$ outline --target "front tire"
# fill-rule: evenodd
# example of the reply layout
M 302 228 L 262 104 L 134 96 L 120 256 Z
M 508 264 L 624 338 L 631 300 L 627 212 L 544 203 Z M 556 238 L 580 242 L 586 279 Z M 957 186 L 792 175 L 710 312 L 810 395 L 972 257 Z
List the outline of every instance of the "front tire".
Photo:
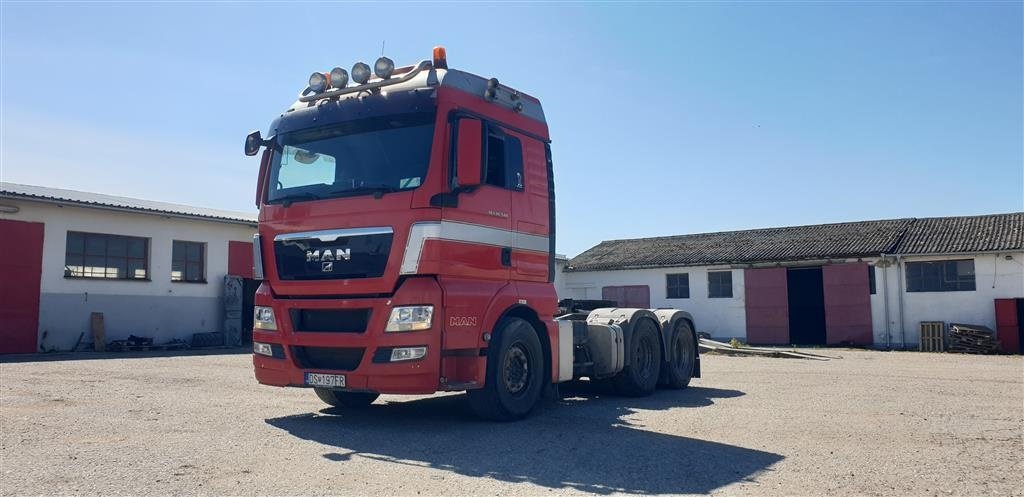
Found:
M 470 407 L 478 417 L 496 421 L 510 421 L 525 418 L 537 404 L 545 383 L 545 360 L 539 337 L 531 324 L 521 318 L 509 317 L 501 320 L 496 328 L 495 338 L 488 347 L 487 368 L 484 388 L 466 391 Z
M 313 388 L 316 395 L 324 402 L 334 407 L 341 408 L 365 408 L 372 404 L 381 394 L 370 392 L 354 392 L 334 390 L 327 388 Z
M 641 319 L 634 327 L 628 348 L 625 352 L 626 365 L 620 373 L 610 380 L 616 392 L 622 395 L 637 397 L 650 395 L 655 391 L 659 378 L 662 357 L 658 325 L 650 319 Z

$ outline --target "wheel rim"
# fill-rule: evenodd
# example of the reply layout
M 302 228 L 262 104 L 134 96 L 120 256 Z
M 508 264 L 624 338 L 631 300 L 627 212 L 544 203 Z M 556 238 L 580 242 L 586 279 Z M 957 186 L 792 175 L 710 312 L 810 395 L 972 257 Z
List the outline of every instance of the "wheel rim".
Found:
M 644 337 L 639 340 L 636 358 L 637 362 L 638 370 L 644 378 L 651 377 L 655 358 L 654 345 L 648 337 Z
M 513 395 L 521 394 L 527 389 L 532 373 L 529 365 L 530 361 L 529 353 L 523 344 L 517 342 L 510 347 L 505 357 L 503 373 L 506 390 Z

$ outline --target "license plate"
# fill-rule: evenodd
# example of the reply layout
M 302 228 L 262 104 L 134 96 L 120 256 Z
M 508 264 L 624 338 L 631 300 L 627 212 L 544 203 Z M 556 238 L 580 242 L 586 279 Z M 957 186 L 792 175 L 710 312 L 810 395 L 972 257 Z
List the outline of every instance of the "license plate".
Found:
M 346 377 L 343 375 L 330 374 L 314 373 L 305 373 L 305 384 L 310 386 L 344 388 L 346 385 Z

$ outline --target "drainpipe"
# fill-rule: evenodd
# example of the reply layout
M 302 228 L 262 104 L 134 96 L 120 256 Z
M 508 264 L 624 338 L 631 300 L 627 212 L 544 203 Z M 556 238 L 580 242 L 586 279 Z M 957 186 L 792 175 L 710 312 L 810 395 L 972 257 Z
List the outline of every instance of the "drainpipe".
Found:
M 905 324 L 904 313 L 905 309 L 904 304 L 904 284 L 903 277 L 904 273 L 903 268 L 903 263 L 901 255 L 896 255 L 898 276 L 898 282 L 899 310 L 900 322 L 901 344 L 901 349 L 906 349 L 905 334 Z
M 886 342 L 886 348 L 891 350 L 891 333 L 888 285 L 887 269 L 889 264 L 885 253 L 881 254 L 882 267 L 883 287 L 882 291 L 885 320 Z

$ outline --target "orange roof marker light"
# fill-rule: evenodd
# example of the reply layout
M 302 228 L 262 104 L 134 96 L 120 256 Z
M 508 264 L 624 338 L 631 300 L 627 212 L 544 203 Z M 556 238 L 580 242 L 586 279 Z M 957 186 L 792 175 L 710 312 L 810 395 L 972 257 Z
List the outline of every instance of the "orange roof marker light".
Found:
M 432 64 L 435 69 L 448 69 L 447 61 L 446 56 L 446 51 L 444 47 L 439 45 L 434 47 L 433 50 Z

